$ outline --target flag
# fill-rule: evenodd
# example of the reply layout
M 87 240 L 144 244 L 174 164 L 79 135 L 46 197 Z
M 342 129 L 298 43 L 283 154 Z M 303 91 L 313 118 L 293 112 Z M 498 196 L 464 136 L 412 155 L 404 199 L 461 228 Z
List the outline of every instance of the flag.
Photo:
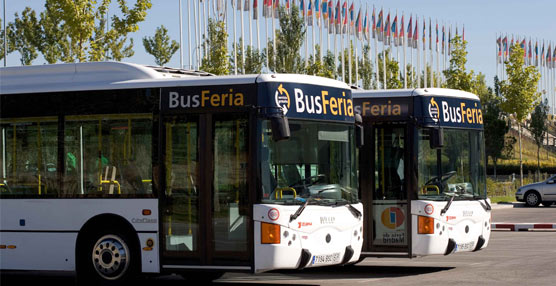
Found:
M 328 25 L 329 34 L 330 34 L 334 33 L 335 29 L 335 20 L 333 10 L 333 0 L 330 0 L 330 5 L 328 5 L 328 7 L 329 13 L 328 11 L 329 17 L 329 27 Z
M 363 32 L 364 38 L 366 41 L 370 41 L 369 33 L 368 12 L 368 8 L 367 6 L 365 13 L 365 17 L 363 23 Z
M 423 52 L 426 48 L 426 22 L 424 18 L 423 20 L 423 33 L 422 37 L 423 47 Z
M 375 12 L 375 8 L 373 5 L 372 20 L 372 38 L 376 38 L 376 21 Z
M 545 54 L 544 41 L 543 44 L 541 52 L 541 66 L 544 66 L 543 61 L 544 63 L 544 56 Z
M 436 22 L 436 52 L 438 52 L 439 44 L 439 35 L 438 22 Z
M 346 1 L 345 0 L 342 9 L 342 13 L 341 17 L 343 17 L 342 29 L 341 32 L 342 34 L 347 33 L 348 9 L 347 5 L 348 5 Z
M 538 53 L 539 55 L 538 51 L 539 53 L 538 44 L 538 40 L 535 44 L 535 65 L 538 66 Z
M 317 21 L 317 25 L 321 26 L 319 25 L 320 15 L 320 4 L 319 0 L 314 0 L 315 2 L 314 1 L 315 16 L 317 17 L 315 17 Z
M 353 35 L 355 34 L 355 26 L 354 6 L 353 1 L 352 3 L 349 10 L 349 33 Z
M 289 11 L 290 7 L 290 0 L 286 0 L 286 9 L 288 9 Z
M 238 11 L 241 11 L 242 9 L 242 0 L 235 0 L 237 5 L 236 6 L 238 7 L 236 7 Z
M 448 33 L 448 40 L 447 53 L 449 57 L 451 54 L 451 26 Z
M 273 11 L 273 15 L 275 19 L 279 18 L 279 0 L 274 0 Z
M 253 0 L 253 19 L 256 20 L 258 19 L 258 5 L 257 1 L 259 0 Z
M 305 5 L 304 0 L 300 0 L 300 12 L 302 16 L 303 19 L 305 19 Z
M 336 20 L 336 25 L 335 30 L 336 34 L 342 33 L 341 32 L 341 15 L 340 0 L 338 0 L 336 8 L 335 18 Z
M 379 13 L 377 22 L 376 27 L 376 28 L 378 35 L 378 41 L 383 41 L 384 34 L 383 31 L 383 11 L 381 8 L 381 10 Z
M 405 33 L 404 26 L 405 26 L 404 21 L 404 16 L 402 13 L 401 23 L 399 31 L 399 45 L 402 45 L 402 47 L 404 43 L 403 40 L 405 36 L 404 31 Z
M 552 62 L 553 68 L 556 67 L 556 46 L 555 46 L 553 52 L 553 57 L 552 55 L 553 64 Z
M 384 27 L 385 35 L 385 43 L 389 45 L 391 44 L 390 39 L 391 36 L 390 31 L 390 14 L 388 13 Z
M 462 41 L 465 41 L 465 27 L 463 24 L 462 33 Z
M 520 43 L 520 48 L 524 50 L 524 59 L 526 56 L 526 48 L 525 39 L 523 39 Z
M 243 11 L 249 11 L 250 9 L 250 2 L 249 0 L 245 0 L 243 8 Z
M 442 39 L 441 54 L 444 54 L 445 46 L 445 27 L 443 24 L 442 29 Z
M 396 15 L 393 22 L 391 26 L 391 33 L 394 40 L 394 45 L 397 46 L 398 46 L 399 42 L 398 41 L 397 21 L 397 15 Z
M 432 50 L 432 25 L 431 18 L 429 18 L 429 50 Z
M 418 48 L 418 17 L 416 17 L 414 33 L 413 34 L 413 48 L 416 49 Z
M 307 18 L 307 26 L 313 26 L 312 16 L 313 16 L 312 0 L 308 0 Z
M 412 22 L 412 16 L 410 16 L 410 20 L 408 24 L 407 32 L 407 36 L 408 40 L 407 45 L 409 47 L 413 47 L 413 42 L 412 44 L 413 39 Z
M 529 65 L 532 65 L 532 47 L 531 40 L 529 40 L 528 47 L 528 61 Z
M 504 58 L 505 60 L 508 56 L 508 44 L 507 37 L 508 36 L 504 37 L 503 42 L 502 40 L 504 51 Z
M 500 60 L 502 53 L 502 41 L 501 36 L 499 36 L 496 41 L 497 47 L 497 61 L 500 62 Z
M 357 37 L 360 41 L 362 38 L 362 34 L 363 30 L 362 26 L 362 22 L 361 7 L 360 9 L 357 16 L 356 21 L 356 26 L 357 32 L 356 30 Z
M 328 0 L 323 0 L 322 3 L 322 12 L 323 22 L 326 23 L 327 23 L 328 18 L 329 16 Z M 326 24 L 324 25 L 327 26 Z

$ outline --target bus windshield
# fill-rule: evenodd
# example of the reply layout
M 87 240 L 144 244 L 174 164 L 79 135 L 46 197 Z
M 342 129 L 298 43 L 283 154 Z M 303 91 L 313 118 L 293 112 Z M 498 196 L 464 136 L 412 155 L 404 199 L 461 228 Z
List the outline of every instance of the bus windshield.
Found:
M 448 200 L 452 197 L 456 200 L 486 199 L 485 149 L 484 149 L 483 130 L 448 129 L 444 129 L 444 146 L 439 149 L 432 149 L 430 145 L 430 129 L 423 128 L 419 130 L 418 134 L 419 138 L 418 143 L 418 181 L 419 185 L 418 194 L 419 199 L 432 200 Z
M 294 120 L 289 121 L 291 136 L 288 140 L 276 142 L 272 140 L 271 124 L 268 120 L 263 122 L 263 130 L 261 154 L 262 202 L 277 204 L 298 204 L 307 200 L 309 204 L 330 205 L 337 205 L 358 202 L 357 195 L 357 185 L 355 144 L 353 139 L 354 133 L 354 126 L 350 124 L 339 124 Z

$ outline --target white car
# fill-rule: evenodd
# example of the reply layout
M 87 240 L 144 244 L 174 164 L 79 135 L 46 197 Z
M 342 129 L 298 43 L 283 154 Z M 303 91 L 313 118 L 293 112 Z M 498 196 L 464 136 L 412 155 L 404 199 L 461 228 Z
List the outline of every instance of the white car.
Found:
M 516 193 L 516 200 L 521 202 L 525 202 L 527 206 L 534 207 L 538 206 L 542 202 L 543 206 L 549 207 L 556 202 L 556 175 L 555 175 L 542 182 L 525 185 L 519 188 Z

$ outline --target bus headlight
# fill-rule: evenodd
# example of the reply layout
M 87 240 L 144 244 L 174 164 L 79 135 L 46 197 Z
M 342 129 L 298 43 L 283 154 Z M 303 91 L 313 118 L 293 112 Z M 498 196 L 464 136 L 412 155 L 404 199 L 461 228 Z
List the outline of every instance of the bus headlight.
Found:
M 418 234 L 434 234 L 434 218 L 430 217 L 422 216 L 418 216 Z
M 261 222 L 261 243 L 264 244 L 280 244 L 280 225 Z

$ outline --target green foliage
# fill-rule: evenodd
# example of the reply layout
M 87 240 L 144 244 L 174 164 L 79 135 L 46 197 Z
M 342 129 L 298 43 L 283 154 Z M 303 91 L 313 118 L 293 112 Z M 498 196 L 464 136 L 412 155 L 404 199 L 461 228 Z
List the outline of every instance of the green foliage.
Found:
M 230 66 L 229 57 L 228 59 L 227 39 L 228 35 L 225 28 L 225 23 L 222 21 L 216 21 L 212 19 L 209 19 L 208 28 L 208 34 L 205 40 L 206 45 L 210 51 L 209 55 L 203 58 L 201 70 L 218 75 L 225 75 L 229 74 Z
M 113 15 L 110 20 L 111 24 L 108 28 L 107 12 L 111 0 L 103 0 L 98 5 L 96 0 L 71 1 L 63 0 L 45 0 L 45 11 L 40 14 L 40 19 L 36 18 L 34 11 L 28 7 L 24 11 L 21 18 L 16 14 L 16 19 L 12 26 L 14 29 L 9 40 L 14 41 L 14 46 L 21 46 L 17 49 L 22 55 L 22 63 L 30 63 L 35 57 L 33 51 L 39 50 L 50 64 L 58 61 L 69 62 L 99 61 L 107 59 L 119 60 L 133 55 L 133 39 L 128 40 L 128 34 L 138 30 L 138 23 L 144 21 L 147 10 L 151 8 L 151 0 L 137 0 L 133 8 L 128 8 L 125 0 L 117 0 L 122 17 Z M 16 41 L 25 41 L 25 43 L 16 44 Z
M 359 71 L 358 69 L 359 76 L 362 80 L 362 88 L 365 89 L 371 89 L 372 87 L 373 71 L 373 67 L 370 56 L 369 55 L 369 51 L 370 47 L 368 45 L 364 45 L 362 53 L 363 57 L 359 60 Z
M 269 41 L 267 48 L 269 59 L 269 66 L 270 70 L 280 73 L 305 73 L 305 64 L 299 52 L 303 43 L 306 31 L 303 19 L 301 17 L 298 7 L 294 5 L 290 11 L 287 11 L 284 6 L 281 6 L 279 12 L 281 16 L 280 19 L 280 30 L 276 30 L 276 47 L 274 47 L 272 41 Z
M 398 62 L 393 59 L 390 55 L 391 49 L 387 49 L 383 55 L 383 53 L 378 54 L 378 59 L 379 75 L 380 79 L 379 80 L 382 84 L 384 89 L 384 54 L 386 59 L 386 89 L 398 89 L 403 87 L 402 81 L 398 78 L 398 74 L 400 70 Z
M 535 109 L 531 115 L 531 120 L 529 125 L 529 129 L 537 146 L 537 158 L 538 170 L 540 173 L 540 149 L 542 146 L 544 138 L 548 129 L 547 120 L 547 116 L 549 111 L 548 102 L 546 99 L 545 102 L 540 102 L 535 108 Z
M 465 66 L 467 59 L 467 53 L 466 49 L 467 41 L 462 40 L 461 36 L 455 36 L 451 41 L 452 51 L 451 53 L 450 64 L 447 70 L 443 71 L 446 78 L 446 87 L 449 88 L 472 92 L 473 71 L 467 73 Z
M 154 56 L 156 65 L 163 66 L 170 61 L 171 58 L 179 48 L 179 43 L 173 39 L 170 43 L 170 38 L 167 34 L 168 30 L 162 25 L 156 29 L 154 37 L 144 37 L 143 42 L 146 52 Z
M 482 105 L 485 135 L 485 149 L 487 157 L 492 158 L 494 165 L 494 174 L 496 177 L 498 159 L 507 157 L 513 150 L 513 146 L 516 140 L 513 136 L 506 136 L 511 126 L 511 121 L 506 120 L 506 114 L 502 111 L 500 106 L 501 102 L 501 97 L 499 93 L 495 93 L 489 88 L 486 91 L 480 91 Z M 498 91 L 499 81 L 497 76 L 494 80 L 496 90 Z M 483 86 L 482 83 L 476 86 Z M 481 78 L 479 75 L 477 78 Z
M 30 65 L 34 59 L 38 57 L 37 49 L 40 45 L 40 29 L 38 29 L 39 23 L 35 11 L 28 7 L 22 12 L 21 18 L 16 12 L 14 22 L 8 24 L 7 30 L 8 42 L 10 46 L 21 54 L 20 60 L 22 65 Z
M 266 56 L 264 52 L 260 52 L 251 46 L 247 46 L 245 52 L 245 63 L 243 63 L 243 59 L 241 49 L 241 43 L 242 39 L 240 37 L 240 43 L 236 44 L 237 58 L 237 67 L 238 73 L 243 74 L 258 74 L 262 72 L 263 67 L 266 60 Z M 234 57 L 230 57 L 231 66 L 230 70 L 235 69 Z
M 330 78 L 333 78 L 334 74 L 333 61 L 333 55 L 329 52 L 321 61 L 320 57 L 316 56 L 314 59 L 312 55 L 308 58 L 307 74 L 313 75 Z M 321 47 L 317 44 L 315 48 L 316 50 L 316 55 L 320 54 Z M 332 66 L 328 63 L 332 60 Z M 329 58 L 332 56 L 332 59 Z
M 540 99 L 540 94 L 537 90 L 537 85 L 540 75 L 535 66 L 524 66 L 523 54 L 523 50 L 517 42 L 511 48 L 512 52 L 509 60 L 505 62 L 506 66 L 506 72 L 509 78 L 500 83 L 500 91 L 503 96 L 502 109 L 509 114 L 515 115 L 515 119 L 521 124 L 527 116 L 534 109 L 535 103 Z

